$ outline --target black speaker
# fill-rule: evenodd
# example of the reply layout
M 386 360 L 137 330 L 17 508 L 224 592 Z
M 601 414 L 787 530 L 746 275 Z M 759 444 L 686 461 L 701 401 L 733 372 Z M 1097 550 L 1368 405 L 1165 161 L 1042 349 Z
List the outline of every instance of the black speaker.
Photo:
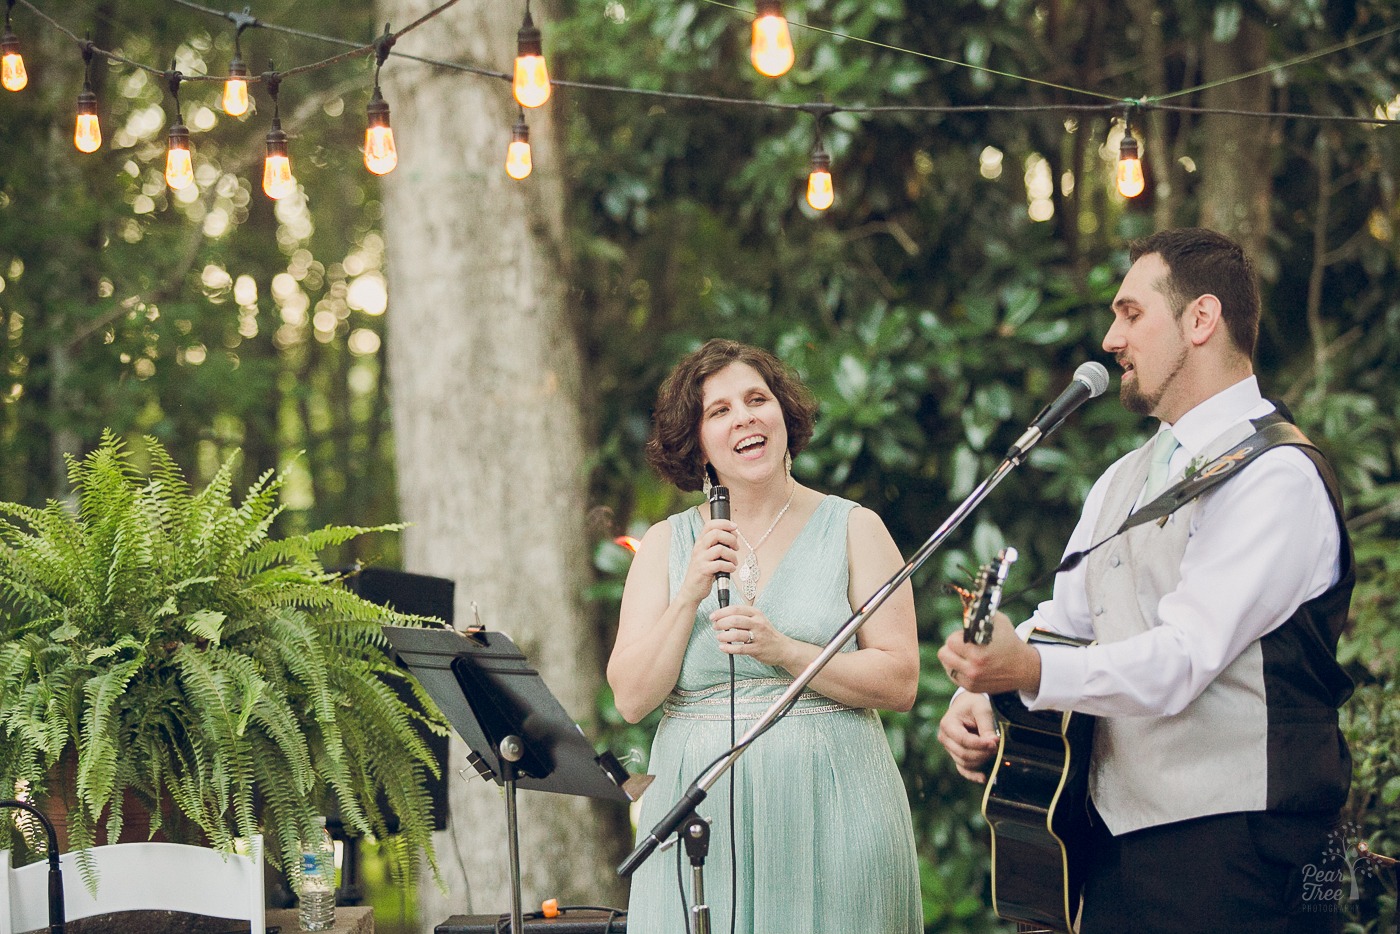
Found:
M 455 585 L 452 580 L 414 573 L 374 568 L 364 568 L 348 574 L 345 579 L 346 588 L 366 600 L 405 613 L 439 618 L 448 625 L 452 625 Z M 440 775 L 436 778 L 429 776 L 427 789 L 431 797 L 434 830 L 446 830 L 448 814 L 447 786 L 448 764 L 448 737 L 435 735 L 424 730 L 422 734 L 437 763 Z M 415 703 L 413 694 L 401 690 L 400 695 L 406 702 Z
M 523 926 L 525 932 L 537 932 L 541 934 L 626 934 L 626 912 L 594 908 L 563 908 L 555 918 L 540 918 L 527 914 Z M 504 915 L 454 915 L 435 927 L 434 934 L 501 934 L 510 930 L 509 912 Z
M 413 573 L 370 567 L 349 574 L 345 581 L 348 588 L 363 598 L 377 604 L 410 614 L 437 617 L 450 626 L 453 620 L 455 583 L 448 579 Z

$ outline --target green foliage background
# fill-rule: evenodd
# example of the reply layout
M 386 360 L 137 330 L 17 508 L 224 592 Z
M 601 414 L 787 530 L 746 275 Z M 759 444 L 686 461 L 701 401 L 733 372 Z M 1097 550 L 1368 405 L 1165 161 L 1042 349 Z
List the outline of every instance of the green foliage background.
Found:
M 1232 139 L 1193 114 L 1156 114 L 1141 135 L 1150 179 L 1170 182 L 1129 205 L 1112 192 L 1105 118 L 1061 112 L 834 115 L 822 129 L 837 183 L 836 207 L 818 216 L 800 198 L 815 127 L 806 114 L 559 88 L 551 104 L 562 130 L 572 245 L 566 260 L 591 394 L 593 502 L 613 517 L 599 529 L 597 601 L 600 638 L 610 639 L 625 556 L 608 541 L 677 510 L 686 502 L 651 476 L 641 456 L 656 385 L 676 358 L 709 336 L 724 335 L 772 347 L 801 372 L 823 403 L 817 436 L 795 466 L 804 481 L 876 508 L 907 554 L 952 510 L 1082 359 L 1096 358 L 1129 238 L 1164 224 L 1193 224 L 1212 209 L 1203 178 L 1228 173 L 1269 206 L 1270 229 L 1258 232 L 1267 308 L 1257 368 L 1266 394 L 1283 399 L 1339 467 L 1361 574 L 1345 656 L 1361 686 L 1346 712 L 1357 760 L 1353 815 L 1376 851 L 1400 852 L 1397 674 L 1397 636 L 1400 328 L 1396 129 L 1278 119 L 1245 125 L 1268 142 L 1265 164 L 1231 165 Z M 34 90 L 0 97 L 0 356 L 10 387 L 0 400 L 0 498 L 36 504 L 63 491 L 59 451 L 92 448 L 104 428 L 161 438 L 178 461 L 207 479 L 232 445 L 244 446 L 249 477 L 290 462 L 293 527 L 395 520 L 386 388 L 378 352 L 352 353 L 352 332 L 382 333 L 382 318 L 351 305 L 350 286 L 380 272 L 379 197 L 354 148 L 369 84 L 367 61 L 284 84 L 283 115 L 306 201 L 273 210 L 256 186 L 266 113 L 195 132 L 202 195 L 195 203 L 169 197 L 159 179 L 161 87 L 112 67 L 100 76 L 105 126 L 127 125 L 132 141 L 79 158 L 67 138 L 79 57 L 18 9 Z M 702 0 L 594 0 L 535 5 L 555 78 L 796 103 L 1064 105 L 1085 97 L 892 49 L 909 49 L 1126 98 L 1199 84 L 1204 52 L 1258 25 L 1274 62 L 1400 25 L 1400 10 L 1387 0 L 788 0 L 790 19 L 883 46 L 797 28 L 798 67 L 774 82 L 747 66 L 745 13 Z M 1021 550 L 1014 581 L 1024 587 L 1054 566 L 1092 478 L 1152 428 L 1104 399 L 1085 408 L 1006 482 L 915 580 L 927 664 L 916 709 L 886 721 L 915 808 L 929 930 L 991 931 L 978 791 L 956 777 L 934 739 L 950 691 L 931 655 L 958 613 L 942 582 L 962 578 L 1004 542 Z M 217 72 L 232 52 L 230 29 L 167 3 L 75 0 L 60 18 L 136 59 Z M 1400 60 L 1394 33 L 1261 78 L 1277 110 L 1344 115 L 1396 114 Z M 308 0 L 264 0 L 253 12 L 271 22 L 368 41 L 380 27 L 365 0 L 326 7 Z M 334 50 L 257 30 L 242 45 L 253 70 L 317 60 Z M 1394 889 L 1373 879 L 1349 911 L 1357 930 L 1375 930 L 1394 915 Z M 650 730 L 624 728 L 602 698 L 617 751 L 645 750 Z M 394 563 L 398 544 L 386 537 L 345 556 Z M 186 87 L 186 114 L 215 97 L 213 84 Z M 1047 592 L 1043 584 L 1015 596 L 1009 609 L 1023 612 Z
M 657 382 L 678 355 L 714 335 L 771 346 L 800 372 L 822 401 L 818 434 L 794 467 L 804 482 L 853 497 L 879 512 L 909 554 L 993 466 L 1018 431 L 1085 358 L 1097 358 L 1129 240 L 1163 223 L 1196 224 L 1203 209 L 1192 174 L 1170 195 L 1129 205 L 1112 193 L 1106 121 L 1055 114 L 835 115 L 822 133 L 834 166 L 838 202 L 820 217 L 800 197 L 813 135 L 812 118 L 788 112 L 569 93 L 560 91 L 575 174 L 574 221 L 579 287 L 599 399 L 599 492 L 632 534 L 688 502 L 651 479 L 640 455 Z M 1378 853 L 1400 844 L 1390 809 L 1400 794 L 1395 707 L 1397 522 L 1396 353 L 1395 132 L 1297 122 L 1259 123 L 1275 144 L 1274 163 L 1247 169 L 1272 206 L 1273 227 L 1261 258 L 1268 307 L 1258 364 L 1265 394 L 1284 400 L 1341 469 L 1362 576 L 1353 628 L 1343 651 L 1362 687 L 1346 715 L 1359 760 L 1351 815 Z M 932 654 L 959 615 L 942 582 L 961 580 L 1005 542 L 1021 549 L 1014 582 L 1023 588 L 1009 608 L 1024 613 L 1041 597 L 1091 480 L 1153 428 L 1108 399 L 1091 404 L 1003 485 L 915 579 L 926 665 L 914 711 L 885 718 L 914 805 L 928 930 L 989 931 L 986 831 L 978 813 L 981 790 L 957 778 L 935 738 L 951 690 Z M 1274 61 L 1397 23 L 1395 11 L 1381 4 L 952 2 L 785 3 L 795 22 L 1125 97 L 1141 94 L 1152 64 L 1141 55 L 1147 16 L 1166 37 L 1178 88 L 1198 82 L 1192 56 L 1204 42 L 1230 40 L 1245 17 L 1266 21 Z M 570 78 L 778 101 L 885 104 L 1064 103 L 1064 92 L 795 28 L 799 62 L 788 78 L 768 82 L 747 66 L 743 18 L 715 3 L 635 1 L 575 15 L 552 34 Z M 1396 97 L 1393 41 L 1275 76 L 1278 108 L 1319 113 L 1367 113 Z M 1356 929 L 1371 929 L 1393 913 L 1393 883 L 1371 881 L 1348 915 Z M 1027 196 L 1038 163 L 1052 165 L 1054 216 L 1031 221 Z M 605 542 L 596 562 L 609 579 L 599 592 L 616 599 L 627 556 Z M 1222 142 L 1183 122 L 1173 129 L 1176 151 L 1201 154 Z M 652 725 L 629 728 L 613 716 L 617 751 L 644 754 Z

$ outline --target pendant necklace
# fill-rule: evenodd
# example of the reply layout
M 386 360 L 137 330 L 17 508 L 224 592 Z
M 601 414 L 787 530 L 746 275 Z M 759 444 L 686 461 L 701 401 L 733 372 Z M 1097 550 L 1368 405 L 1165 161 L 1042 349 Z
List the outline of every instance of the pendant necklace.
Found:
M 763 545 L 788 510 L 794 498 L 796 485 L 794 480 L 791 485 L 790 492 L 786 502 L 767 530 L 760 538 L 757 545 L 751 545 L 742 532 L 736 528 L 740 540 L 749 551 L 739 568 L 738 573 L 740 592 L 751 606 L 755 601 L 760 572 L 756 554 L 757 549 Z

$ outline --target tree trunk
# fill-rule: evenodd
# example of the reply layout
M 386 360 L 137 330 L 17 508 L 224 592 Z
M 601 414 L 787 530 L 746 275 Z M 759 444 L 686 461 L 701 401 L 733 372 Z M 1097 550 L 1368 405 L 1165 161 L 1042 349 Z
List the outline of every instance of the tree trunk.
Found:
M 1176 159 L 1175 140 L 1168 134 L 1165 114 L 1158 109 L 1135 115 L 1138 125 L 1134 132 L 1140 132 L 1143 153 L 1153 194 L 1152 206 L 1154 226 L 1158 231 L 1176 226 L 1177 209 L 1184 190 L 1184 171 Z M 1163 28 L 1163 12 L 1155 0 L 1130 0 L 1129 7 L 1141 36 L 1141 60 L 1146 78 L 1141 89 L 1150 96 L 1161 95 L 1168 90 L 1166 43 Z
M 1237 239 L 1252 257 L 1263 258 L 1271 223 L 1270 214 L 1274 124 L 1268 119 L 1216 113 L 1201 116 L 1197 137 L 1201 173 L 1200 224 Z M 1268 37 L 1264 24 L 1245 18 L 1234 38 L 1224 44 L 1207 37 L 1203 41 L 1203 79 L 1208 82 L 1249 71 L 1268 62 Z M 1201 94 L 1200 105 L 1213 109 L 1264 111 L 1270 110 L 1269 78 L 1257 76 L 1206 90 Z
M 510 634 L 589 736 L 602 667 L 596 625 L 582 595 L 589 576 L 579 351 L 567 314 L 562 180 L 551 112 L 557 100 L 529 114 L 535 170 L 523 183 L 504 174 L 504 156 L 518 112 L 506 82 L 392 58 L 381 74 L 401 162 L 383 184 L 390 302 L 386 337 L 402 517 L 411 524 L 404 537 L 405 568 L 452 579 L 457 584 L 456 620 L 465 623 L 477 605 L 485 626 Z M 527 908 L 550 896 L 565 903 L 622 904 L 621 886 L 612 868 L 629 843 L 622 809 L 572 797 L 522 791 L 520 833 L 524 901 Z M 449 766 L 450 828 L 434 840 L 447 895 L 426 877 L 419 891 L 419 929 L 427 931 L 451 914 L 508 912 L 509 881 L 503 798 L 466 766 L 464 745 L 454 737 Z M 394 51 L 508 71 L 524 5 L 463 0 L 422 30 L 401 38 Z M 400 28 L 422 12 L 420 2 L 378 0 L 379 18 Z M 533 18 L 548 33 L 549 11 L 537 2 Z

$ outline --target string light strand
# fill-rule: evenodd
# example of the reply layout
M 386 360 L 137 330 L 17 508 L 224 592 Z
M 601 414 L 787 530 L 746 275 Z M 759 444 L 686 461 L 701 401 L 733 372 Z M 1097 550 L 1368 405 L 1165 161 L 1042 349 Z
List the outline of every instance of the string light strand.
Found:
M 1182 106 L 1162 103 L 1185 92 L 1138 98 L 1125 98 L 1056 84 L 843 34 L 804 24 L 798 24 L 833 36 L 1018 80 L 1108 99 L 1114 102 L 1103 104 L 950 105 L 871 105 L 857 104 L 817 105 L 640 88 L 551 78 L 552 86 L 725 106 L 746 106 L 781 111 L 811 112 L 814 106 L 831 106 L 833 111 L 871 115 L 888 114 L 1028 113 L 1104 113 L 1120 109 L 1126 104 L 1145 110 L 1159 110 L 1201 114 L 1224 114 L 1248 117 L 1370 124 L 1379 126 L 1400 125 L 1400 119 L 1375 116 L 1300 113 L 1288 111 L 1256 111 Z M 284 77 L 326 67 L 350 57 L 376 52 L 379 41 L 366 45 L 339 38 L 255 20 L 258 27 L 348 47 L 349 53 L 286 71 Z M 390 55 L 406 60 L 509 82 L 512 74 L 471 64 L 408 54 L 396 49 Z M 108 50 L 94 47 L 95 54 L 161 77 L 166 72 Z M 1399 25 L 1352 41 L 1307 54 L 1309 60 L 1400 30 Z M 37 8 L 31 0 L 14 0 L 80 45 L 84 41 Z M 399 38 L 459 1 L 449 0 L 393 35 Z M 174 2 L 200 12 L 225 18 L 236 16 L 186 0 Z M 184 75 L 183 81 L 223 81 L 224 75 Z M 716 0 L 704 2 L 741 12 L 741 8 Z M 1256 71 L 1223 79 L 1218 84 L 1250 77 Z M 1268 68 L 1286 67 L 1298 60 L 1290 60 Z
M 347 46 L 349 51 L 309 64 L 297 66 L 279 74 L 284 78 L 322 69 L 353 58 L 372 54 L 378 49 L 379 40 L 365 44 L 319 35 L 281 26 L 239 14 L 228 13 L 183 0 L 174 0 L 179 4 L 200 12 L 232 20 L 240 25 L 253 26 Z M 93 52 L 109 61 L 141 70 L 158 77 L 167 76 L 166 71 L 129 58 L 114 51 L 94 46 Z M 30 0 L 8 0 L 12 4 L 18 3 L 37 15 L 40 19 L 81 46 L 85 41 L 39 8 Z M 395 38 L 405 35 L 457 4 L 461 0 L 446 0 L 440 4 L 395 34 Z M 186 75 L 181 76 L 182 82 L 226 82 L 227 75 Z M 250 75 L 249 82 L 260 82 L 263 77 Z
M 1073 93 L 1109 99 L 1117 99 L 1111 95 L 1020 75 L 937 55 L 847 34 L 804 23 L 793 23 L 798 27 L 841 39 L 882 49 L 1019 81 L 1048 87 Z M 736 13 L 750 18 L 753 12 L 720 0 L 703 0 L 707 3 Z
M 90 89 L 91 60 L 94 56 L 165 78 L 174 101 L 175 119 L 169 129 L 166 179 L 173 188 L 182 188 L 194 181 L 189 132 L 180 115 L 179 86 L 184 81 L 226 81 L 224 110 L 235 117 L 245 112 L 247 83 L 264 83 L 272 97 L 274 116 L 268 137 L 264 187 L 274 199 L 295 190 L 278 111 L 277 91 L 281 81 L 367 55 L 375 55 L 374 88 L 367 109 L 365 164 L 378 175 L 392 170 L 398 159 L 389 125 L 389 109 L 380 89 L 379 74 L 389 54 L 437 67 L 515 83 L 515 99 L 526 108 L 545 104 L 553 86 L 731 107 L 756 107 L 772 111 L 808 113 L 814 117 L 816 133 L 809 184 L 823 190 L 808 199 L 821 211 L 831 203 L 830 159 L 821 142 L 821 121 L 841 112 L 870 116 L 893 114 L 1022 113 L 1102 114 L 1123 108 L 1125 129 L 1119 167 L 1119 188 L 1129 198 L 1142 191 L 1140 161 L 1130 124 L 1135 115 L 1151 110 L 1389 126 L 1400 125 L 1400 119 L 1380 115 L 1319 114 L 1198 107 L 1169 104 L 1169 100 L 1324 57 L 1400 31 L 1399 24 L 1288 59 L 1191 88 L 1149 97 L 1125 98 L 1012 73 L 801 23 L 802 28 L 872 47 L 1107 101 L 1100 104 L 982 104 L 970 105 L 798 103 L 636 88 L 583 81 L 550 80 L 544 65 L 538 29 L 534 27 L 526 0 L 515 74 L 393 51 L 395 41 L 455 6 L 460 0 L 445 0 L 396 33 L 386 23 L 384 33 L 368 45 L 271 23 L 253 17 L 246 7 L 242 13 L 217 10 L 189 0 L 174 0 L 183 7 L 230 21 L 235 25 L 234 52 L 228 75 L 186 75 L 175 69 L 160 70 L 82 39 L 28 0 L 6 0 L 5 51 L 19 44 L 9 31 L 10 10 L 18 3 L 80 46 L 85 60 L 84 92 L 79 96 L 75 144 L 86 153 L 100 147 L 100 130 L 96 125 L 96 97 Z M 240 35 L 248 28 L 266 29 L 345 47 L 344 51 L 321 60 L 250 78 L 241 59 Z M 512 138 L 512 150 L 526 154 L 514 163 L 519 179 L 529 174 L 529 135 L 522 111 Z M 760 0 L 759 13 L 781 15 L 780 0 Z M 751 12 L 720 0 L 704 1 L 750 18 Z M 521 61 L 527 61 L 530 80 L 522 90 Z M 234 92 L 238 88 L 245 94 L 241 110 Z
M 1249 71 L 1155 97 L 1153 100 L 1159 102 L 1208 90 L 1253 77 L 1268 74 L 1311 61 L 1393 34 L 1400 30 L 1400 23 L 1363 36 L 1343 41 L 1316 51 L 1302 54 L 1282 62 L 1272 63 Z

